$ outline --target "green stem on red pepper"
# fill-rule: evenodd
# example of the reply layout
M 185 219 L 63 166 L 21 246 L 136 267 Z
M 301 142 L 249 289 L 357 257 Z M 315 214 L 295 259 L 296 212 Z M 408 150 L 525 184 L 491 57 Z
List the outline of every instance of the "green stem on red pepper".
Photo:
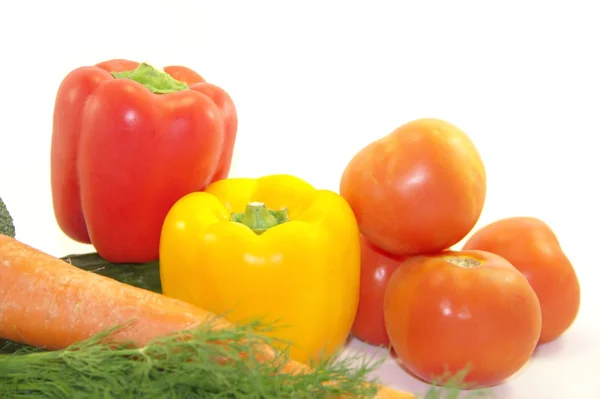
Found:
M 189 88 L 186 83 L 177 80 L 167 73 L 146 63 L 140 63 L 136 69 L 130 71 L 116 72 L 111 72 L 111 75 L 117 79 L 129 79 L 137 82 L 145 86 L 147 89 L 156 94 L 162 94 L 185 90 Z
M 261 202 L 251 202 L 246 207 L 245 212 L 241 213 L 232 213 L 231 218 L 232 221 L 244 224 L 251 229 L 258 235 L 262 234 L 269 229 L 278 225 L 289 221 L 287 209 L 279 210 L 270 210 Z

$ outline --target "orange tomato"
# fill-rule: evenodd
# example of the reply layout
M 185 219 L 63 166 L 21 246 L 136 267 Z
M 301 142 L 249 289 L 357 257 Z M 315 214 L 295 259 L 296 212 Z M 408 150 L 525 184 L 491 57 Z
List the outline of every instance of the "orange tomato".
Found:
M 462 248 L 467 249 L 477 249 L 492 252 L 506 259 L 523 273 L 538 296 L 542 311 L 542 327 L 540 343 L 552 341 L 561 335 L 572 325 L 578 314 L 580 305 L 580 285 L 575 271 L 571 263 L 563 251 L 556 236 L 552 230 L 544 221 L 531 217 L 513 217 L 496 221 L 475 232 Z
M 437 253 L 459 242 L 471 231 L 481 214 L 486 195 L 486 175 L 483 162 L 475 146 L 468 136 L 458 128 L 445 121 L 433 119 L 419 119 L 401 126 L 388 135 L 371 143 L 356 154 L 346 167 L 340 182 L 340 193 L 350 204 L 357 218 L 361 232 L 376 246 L 392 254 L 412 254 Z
M 365 237 L 361 235 L 361 266 L 359 303 L 352 330 L 353 335 L 357 338 L 369 344 L 379 346 L 385 346 L 389 345 L 389 340 L 385 329 L 383 311 L 383 303 L 385 290 L 389 279 L 392 273 L 402 262 L 405 258 L 388 254 L 372 245 Z
M 399 360 L 414 374 L 427 382 L 433 383 L 447 371 L 454 374 L 469 368 L 465 383 L 483 387 L 497 385 L 518 371 L 528 361 L 536 346 L 541 332 L 541 310 L 537 296 L 523 275 L 506 260 L 497 255 L 482 251 L 446 251 L 433 255 L 411 257 L 392 273 L 384 298 L 384 319 L 389 338 Z

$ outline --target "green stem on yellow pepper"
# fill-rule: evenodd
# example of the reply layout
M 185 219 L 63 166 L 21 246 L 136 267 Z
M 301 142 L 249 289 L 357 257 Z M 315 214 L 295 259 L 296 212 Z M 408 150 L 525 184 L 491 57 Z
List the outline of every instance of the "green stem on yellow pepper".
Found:
M 252 229 L 255 233 L 259 235 L 271 228 L 278 225 L 289 221 L 287 209 L 279 210 L 270 210 L 261 202 L 251 202 L 246 207 L 245 212 L 241 213 L 232 213 L 231 220 L 235 222 L 241 223 Z
M 136 69 L 130 71 L 118 72 L 111 72 L 112 76 L 118 79 L 129 79 L 137 82 L 145 86 L 147 89 L 156 94 L 162 94 L 184 90 L 189 88 L 186 83 L 177 80 L 167 73 L 146 63 L 140 63 Z

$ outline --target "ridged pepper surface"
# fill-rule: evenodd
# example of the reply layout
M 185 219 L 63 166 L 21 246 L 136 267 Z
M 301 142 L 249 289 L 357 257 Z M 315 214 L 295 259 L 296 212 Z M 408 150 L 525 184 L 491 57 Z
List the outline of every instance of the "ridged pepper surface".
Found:
M 350 331 L 358 305 L 360 266 L 360 244 L 357 222 L 347 202 L 335 192 L 316 189 L 301 179 L 286 175 L 271 175 L 259 179 L 229 178 L 211 184 L 205 191 L 188 194 L 179 200 L 168 213 L 162 231 L 160 246 L 160 274 L 163 293 L 224 316 L 233 322 L 248 322 L 259 318 L 279 325 L 272 335 L 291 344 L 290 353 L 293 358 L 303 362 L 331 354 L 344 343 Z
M 55 103 L 51 149 L 51 183 L 54 212 L 59 226 L 66 235 L 79 242 L 93 244 L 102 258 L 114 263 L 140 263 L 158 259 L 160 231 L 167 212 L 178 199 L 191 192 L 202 190 L 211 183 L 228 176 L 237 130 L 237 113 L 231 97 L 221 88 L 205 81 L 199 74 L 184 66 L 169 66 L 161 70 L 144 63 L 118 59 L 75 69 L 65 77 L 58 90 Z

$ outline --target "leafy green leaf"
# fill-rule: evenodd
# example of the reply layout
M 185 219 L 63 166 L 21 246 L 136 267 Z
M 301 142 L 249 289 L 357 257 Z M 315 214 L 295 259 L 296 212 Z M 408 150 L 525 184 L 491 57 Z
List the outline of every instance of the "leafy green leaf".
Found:
M 103 259 L 96 253 L 87 253 L 89 254 L 69 255 L 63 258 L 67 262 L 81 269 L 111 278 L 124 283 L 158 293 L 162 293 L 158 261 L 151 262 L 143 264 L 115 264 L 108 262 Z
M 3 234 L 12 238 L 15 238 L 16 232 L 13 219 L 6 206 L 2 199 L 0 197 L 0 234 Z

